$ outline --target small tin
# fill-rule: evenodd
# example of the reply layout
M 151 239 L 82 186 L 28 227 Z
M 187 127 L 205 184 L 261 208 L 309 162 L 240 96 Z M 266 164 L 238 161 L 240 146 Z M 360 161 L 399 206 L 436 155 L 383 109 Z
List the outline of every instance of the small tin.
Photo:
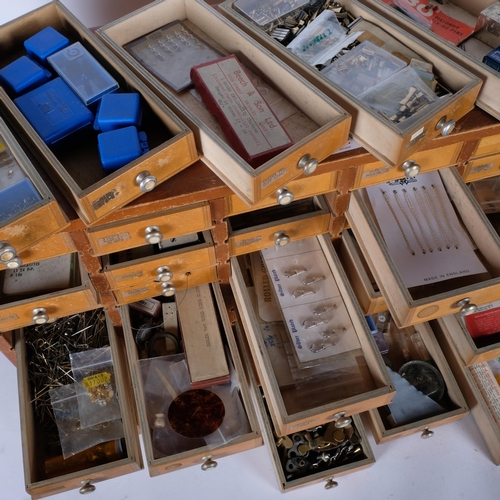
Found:
M 0 84 L 4 84 L 8 89 L 18 95 L 24 92 L 32 89 L 46 82 L 52 78 L 52 73 L 48 70 L 43 68 L 38 64 L 26 56 L 22 56 L 0 70 Z
M 69 39 L 50 26 L 48 26 L 24 41 L 24 46 L 28 55 L 42 63 L 46 63 L 49 56 L 61 50 L 69 45 Z
M 142 108 L 139 93 L 114 93 L 104 95 L 99 104 L 94 124 L 94 129 L 104 132 L 124 127 L 131 126 L 139 127 L 142 120 Z
M 500 47 L 497 47 L 488 53 L 483 59 L 483 63 L 495 70 L 495 71 L 500 72 Z

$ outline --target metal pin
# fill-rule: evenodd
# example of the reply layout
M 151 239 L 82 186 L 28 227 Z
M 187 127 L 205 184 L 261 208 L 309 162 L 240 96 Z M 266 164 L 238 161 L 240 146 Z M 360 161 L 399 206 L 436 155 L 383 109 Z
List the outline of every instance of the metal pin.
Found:
M 315 292 L 317 291 L 310 287 L 302 287 L 304 288 L 300 288 L 293 290 L 291 294 L 293 298 L 300 298 L 307 295 L 313 294 L 317 293 Z
M 323 280 L 325 279 L 325 276 L 319 275 L 309 275 L 301 279 L 301 282 L 305 285 L 310 285 Z
M 315 319 L 308 319 L 304 320 L 302 325 L 304 329 L 308 329 L 313 328 L 319 325 L 327 323 L 330 320 L 326 318 L 317 318 Z
M 337 305 L 335 304 L 331 305 L 322 305 L 318 306 L 313 309 L 313 314 L 319 316 L 329 311 L 337 309 Z
M 285 270 L 283 274 L 284 274 L 285 277 L 289 278 L 294 277 L 303 273 L 307 272 L 307 270 L 306 268 L 302 268 L 298 267 L 300 268 L 289 269 L 291 270 Z

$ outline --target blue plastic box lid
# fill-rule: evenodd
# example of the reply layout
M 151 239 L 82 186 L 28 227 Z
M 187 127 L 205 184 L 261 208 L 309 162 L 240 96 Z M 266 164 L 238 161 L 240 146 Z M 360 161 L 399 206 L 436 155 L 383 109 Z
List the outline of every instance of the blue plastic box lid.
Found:
M 55 79 L 37 88 L 14 100 L 14 102 L 43 140 L 50 145 L 77 130 L 92 123 L 94 118 L 92 113 L 80 100 L 64 81 L 59 78 Z
M 3 83 L 8 89 L 18 94 L 29 90 L 46 82 L 53 77 L 50 71 L 42 67 L 37 63 L 26 56 L 22 56 L 0 70 L 0 83 Z
M 136 127 L 131 126 L 119 129 L 102 133 L 98 135 L 98 146 L 102 165 L 104 169 L 111 172 L 120 168 L 132 161 L 136 159 L 149 150 L 147 139 L 145 132 L 138 132 Z
M 500 47 L 497 47 L 488 53 L 483 59 L 483 63 L 484 63 L 492 68 L 498 72 L 500 72 Z
M 100 64 L 87 50 L 80 42 L 77 42 L 48 57 L 48 61 L 61 78 L 67 83 L 80 98 L 84 104 L 88 105 L 98 100 L 104 95 L 119 89 L 119 84 Z
M 142 107 L 139 93 L 114 93 L 104 95 L 101 99 L 94 123 L 94 129 L 103 131 L 104 132 L 128 126 L 134 126 L 139 127 L 142 119 Z
M 19 182 L 5 189 L 0 192 L 1 201 L 0 206 L 0 222 L 11 218 L 41 201 L 41 196 L 35 188 L 30 179 L 26 178 Z
M 68 46 L 70 42 L 69 39 L 50 26 L 48 26 L 31 37 L 24 42 L 24 46 L 28 54 L 43 63 L 46 63 L 47 57 Z

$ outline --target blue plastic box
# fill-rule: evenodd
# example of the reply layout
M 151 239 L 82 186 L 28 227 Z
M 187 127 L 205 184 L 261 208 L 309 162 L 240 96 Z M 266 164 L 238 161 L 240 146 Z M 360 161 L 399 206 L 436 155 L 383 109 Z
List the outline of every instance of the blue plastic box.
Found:
M 37 63 L 26 56 L 22 56 L 0 70 L 0 84 L 3 84 L 8 90 L 12 91 L 17 95 L 34 88 L 50 80 L 53 77 L 50 71 L 42 67 Z
M 107 94 L 103 96 L 99 104 L 94 124 L 94 129 L 104 132 L 109 131 L 128 126 L 132 126 L 139 127 L 142 120 L 142 107 L 139 93 L 116 93 L 114 94 Z
M 149 150 L 147 139 L 145 132 L 138 132 L 136 127 L 131 126 L 103 133 L 98 135 L 98 146 L 102 165 L 105 170 L 110 172 L 118 169 L 141 156 Z
M 14 100 L 15 103 L 43 140 L 50 145 L 77 130 L 93 122 L 94 116 L 69 87 L 59 77 Z
M 68 46 L 70 42 L 69 39 L 64 36 L 56 30 L 49 26 L 40 31 L 25 41 L 24 46 L 29 56 L 33 57 L 42 63 L 46 63 L 47 57 Z
M 495 71 L 500 72 L 500 47 L 497 47 L 488 53 L 483 59 L 483 63 L 484 63 L 495 70 Z
M 42 198 L 32 183 L 27 177 L 19 182 L 1 191 L 0 194 L 1 201 L 0 206 L 0 222 L 1 222 L 15 216 L 23 211 L 41 201 Z

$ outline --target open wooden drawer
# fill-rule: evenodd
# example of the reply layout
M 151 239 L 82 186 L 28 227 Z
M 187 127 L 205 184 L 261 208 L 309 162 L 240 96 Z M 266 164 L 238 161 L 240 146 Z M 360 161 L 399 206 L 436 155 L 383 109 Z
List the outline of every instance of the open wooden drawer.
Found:
M 396 202 L 405 200 L 400 192 L 387 202 L 386 195 L 406 188 L 397 181 L 373 188 L 379 197 L 379 206 L 383 206 L 384 200 L 393 211 L 384 222 L 392 221 L 399 214 L 403 225 L 399 230 L 402 236 L 398 234 L 398 227 L 394 221 L 393 241 L 403 242 L 399 253 L 391 254 L 372 209 L 366 189 L 352 192 L 350 206 L 346 216 L 366 260 L 399 328 L 458 312 L 462 314 L 473 312 L 475 304 L 482 304 L 494 301 L 500 297 L 500 262 L 498 258 L 500 247 L 500 239 L 473 197 L 454 168 L 442 169 L 437 173 L 420 175 L 410 181 L 407 186 L 409 194 L 417 188 L 419 207 L 427 207 L 442 219 L 440 206 L 444 207 L 441 197 L 447 195 L 452 205 L 446 214 L 454 213 L 459 217 L 452 231 L 447 231 L 448 235 L 464 234 L 464 240 L 472 248 L 474 255 L 487 271 L 467 277 L 469 266 L 457 267 L 466 271 L 450 271 L 450 276 L 460 277 L 436 281 L 430 267 L 416 267 L 412 262 L 413 256 L 403 241 L 403 236 L 416 248 L 416 259 L 422 258 L 417 252 L 423 252 L 414 242 L 410 233 L 410 220 L 419 221 L 405 208 L 408 218 L 405 222 Z M 418 278 L 426 284 L 408 288 L 403 280 L 402 271 L 425 269 Z M 422 197 L 424 183 L 435 182 L 439 186 L 439 178 L 423 176 L 439 175 L 446 193 L 442 195 L 437 187 L 433 197 Z M 452 253 L 459 242 L 448 239 L 449 250 L 442 242 L 435 247 Z M 454 267 L 453 253 L 447 261 Z M 464 228 L 466 233 L 460 233 L 457 228 Z M 395 258 L 399 259 L 399 269 L 395 263 Z M 410 203 L 414 210 L 417 204 Z M 425 260 L 433 256 L 428 253 Z M 452 220 L 445 215 L 445 221 Z M 425 200 L 433 202 L 425 205 Z M 468 248 L 462 242 L 462 248 Z M 406 268 L 401 267 L 404 261 Z
M 163 99 L 177 110 L 178 114 L 193 129 L 202 158 L 212 170 L 248 204 L 253 204 L 269 195 L 303 172 L 313 172 L 317 164 L 347 142 L 350 117 L 334 102 L 321 93 L 217 13 L 212 7 L 199 0 L 158 0 L 123 18 L 97 30 L 97 34 Z M 229 145 L 217 121 L 187 90 L 176 92 L 155 77 L 132 57 L 124 48 L 129 43 L 176 20 L 181 20 L 191 30 L 223 55 L 235 54 L 241 63 L 261 77 L 295 108 L 282 123 L 294 142 L 291 147 L 255 169 L 243 160 Z
M 2 118 L 0 118 L 0 197 L 1 201 L 0 216 L 0 265 L 2 269 L 8 268 L 12 269 L 21 265 L 23 261 L 19 254 L 51 235 L 58 232 L 69 225 L 69 221 L 51 192 Z
M 474 158 L 466 162 L 465 165 L 466 169 L 464 173 L 464 182 L 473 182 L 477 180 L 480 180 L 497 176 L 500 174 L 500 153 L 478 158 Z M 500 143 L 500 139 L 499 137 L 498 143 Z
M 228 239 L 230 256 L 237 256 L 275 246 L 284 246 L 290 242 L 328 232 L 333 218 L 332 214 L 323 196 L 318 196 L 293 202 L 286 206 L 275 206 L 233 216 L 227 219 L 229 237 Z
M 23 41 L 49 25 L 53 27 L 74 42 L 79 41 L 117 81 L 121 91 L 140 93 L 143 107 L 143 117 L 140 129 L 147 134 L 150 151 L 127 165 L 108 175 L 102 167 L 98 153 L 96 132 L 88 130 L 76 132 L 51 149 L 43 141 L 5 93 L 0 93 L 2 97 L 2 113 L 8 114 L 16 124 L 17 131 L 32 147 L 35 154 L 45 160 L 42 164 L 58 183 L 59 188 L 68 198 L 83 220 L 88 224 L 94 222 L 153 188 L 192 163 L 198 158 L 192 132 L 127 68 L 114 57 L 112 53 L 59 2 L 52 2 L 2 26 L 0 30 L 0 45 L 2 52 L 0 67 L 24 54 Z
M 398 438 L 415 434 L 420 434 L 421 438 L 425 439 L 433 436 L 435 428 L 458 420 L 468 414 L 468 407 L 466 402 L 434 335 L 432 325 L 428 323 L 424 323 L 396 332 L 392 328 L 390 334 L 383 333 L 390 350 L 383 356 L 390 361 L 392 370 L 400 373 L 404 366 L 408 362 L 406 370 L 412 369 L 411 366 L 424 368 L 419 378 L 415 376 L 415 386 L 422 391 L 442 407 L 440 413 L 415 420 L 411 419 L 398 425 L 390 420 L 390 411 L 386 407 L 382 408 L 370 409 L 368 414 L 373 434 L 377 443 L 382 443 Z M 407 374 L 404 378 L 411 379 L 412 375 Z M 427 376 L 426 383 L 421 381 Z M 401 337 L 406 340 L 400 342 Z
M 32 380 L 33 366 L 44 365 L 43 359 L 37 357 L 37 353 L 28 348 L 26 341 L 26 334 L 33 340 L 33 335 L 22 329 L 14 332 L 18 374 L 23 460 L 26 485 L 26 491 L 34 498 L 40 498 L 78 488 L 82 494 L 90 493 L 96 489 L 95 483 L 142 469 L 143 465 L 137 427 L 135 408 L 130 389 L 130 377 L 127 367 L 123 343 L 106 314 L 104 323 L 100 320 L 107 330 L 113 363 L 114 386 L 119 396 L 119 404 L 124 437 L 118 440 L 105 442 L 64 461 L 60 450 L 49 442 L 58 431 L 47 425 L 47 413 L 42 417 L 36 411 L 33 400 L 35 394 L 42 398 L 43 387 L 50 387 L 51 381 Z M 52 327 L 56 328 L 57 322 L 52 325 L 34 326 L 28 328 L 47 335 Z M 53 361 L 61 366 L 69 365 L 69 351 L 60 359 Z M 87 313 L 87 318 L 95 313 L 104 317 L 105 313 L 101 308 Z M 57 320 L 67 327 L 72 322 L 72 318 L 61 318 Z M 102 343 L 95 347 L 105 347 Z M 74 314 L 79 316 L 80 310 Z M 48 403 L 50 407 L 50 397 Z
M 11 329 L 24 327 L 33 324 L 43 324 L 63 316 L 89 310 L 98 307 L 97 295 L 77 253 L 72 253 L 50 259 L 32 263 L 10 270 L 0 271 L 0 276 L 2 303 L 0 307 L 0 331 L 7 331 Z M 40 278 L 36 276 L 41 268 L 45 269 Z
M 138 325 L 133 322 L 132 312 L 125 306 L 120 308 L 120 313 L 122 318 L 126 347 L 143 439 L 146 458 L 150 475 L 155 476 L 163 474 L 187 467 L 198 465 L 204 470 L 209 470 L 217 466 L 216 459 L 260 446 L 262 442 L 262 438 L 249 390 L 247 377 L 244 371 L 240 357 L 233 334 L 220 288 L 217 283 L 210 286 L 215 307 L 228 361 L 234 369 L 234 376 L 237 381 L 238 387 L 234 389 L 238 403 L 242 405 L 242 424 L 233 439 L 213 447 L 203 444 L 187 449 L 181 447 L 175 450 L 175 443 L 168 449 L 169 443 L 158 438 L 155 450 L 152 424 L 148 416 L 148 404 L 153 405 L 154 401 L 145 398 L 145 382 L 141 374 L 141 362 L 146 360 L 139 359 L 138 347 L 135 341 Z M 163 443 L 163 448 L 158 443 Z
M 483 370 L 481 364 L 476 365 L 466 366 L 457 349 L 456 344 L 453 338 L 454 334 L 450 331 L 445 323 L 443 317 L 433 322 L 436 337 L 465 398 L 476 423 L 495 464 L 500 466 L 500 417 L 498 413 L 498 402 L 491 401 L 488 395 L 491 388 L 481 382 Z M 493 405 L 496 405 L 497 410 L 495 414 Z M 497 382 L 494 380 L 489 382 Z
M 337 414 L 343 411 L 350 415 L 389 403 L 392 399 L 394 389 L 377 348 L 329 239 L 325 235 L 311 238 L 313 245 L 319 245 L 340 295 L 335 299 L 334 314 L 343 314 L 341 324 L 345 329 L 345 338 L 359 346 L 353 350 L 313 360 L 307 367 L 295 356 L 296 337 L 292 340 L 283 321 L 279 310 L 265 321 L 260 318 L 273 293 L 269 277 L 260 270 L 265 267 L 257 253 L 231 259 L 233 275 L 230 280 L 250 349 L 276 431 L 279 436 L 306 429 L 335 420 Z M 331 385 L 321 378 L 323 370 L 328 375 Z M 262 304 L 259 309 L 256 289 L 261 293 Z M 341 365 L 342 369 L 332 369 Z M 284 251 L 286 247 L 276 251 Z M 331 363 L 335 359 L 337 364 Z
M 433 49 L 427 47 L 417 39 L 355 0 L 344 0 L 340 2 L 352 15 L 363 20 L 353 27 L 353 31 L 369 31 L 381 40 L 379 44 L 391 52 L 397 52 L 409 59 L 413 57 L 431 63 L 443 86 L 454 94 L 431 109 L 425 110 L 405 129 L 400 128 L 374 111 L 345 89 L 331 81 L 313 67 L 306 63 L 243 16 L 234 7 L 235 0 L 228 0 L 220 6 L 221 11 L 236 24 L 312 83 L 320 90 L 344 107 L 353 117 L 351 132 L 354 138 L 375 156 L 388 165 L 398 167 L 405 161 L 415 161 L 412 155 L 427 142 L 443 132 L 447 134 L 452 130 L 455 122 L 473 108 L 481 83 L 479 79 Z M 446 123 L 447 127 L 441 127 Z

